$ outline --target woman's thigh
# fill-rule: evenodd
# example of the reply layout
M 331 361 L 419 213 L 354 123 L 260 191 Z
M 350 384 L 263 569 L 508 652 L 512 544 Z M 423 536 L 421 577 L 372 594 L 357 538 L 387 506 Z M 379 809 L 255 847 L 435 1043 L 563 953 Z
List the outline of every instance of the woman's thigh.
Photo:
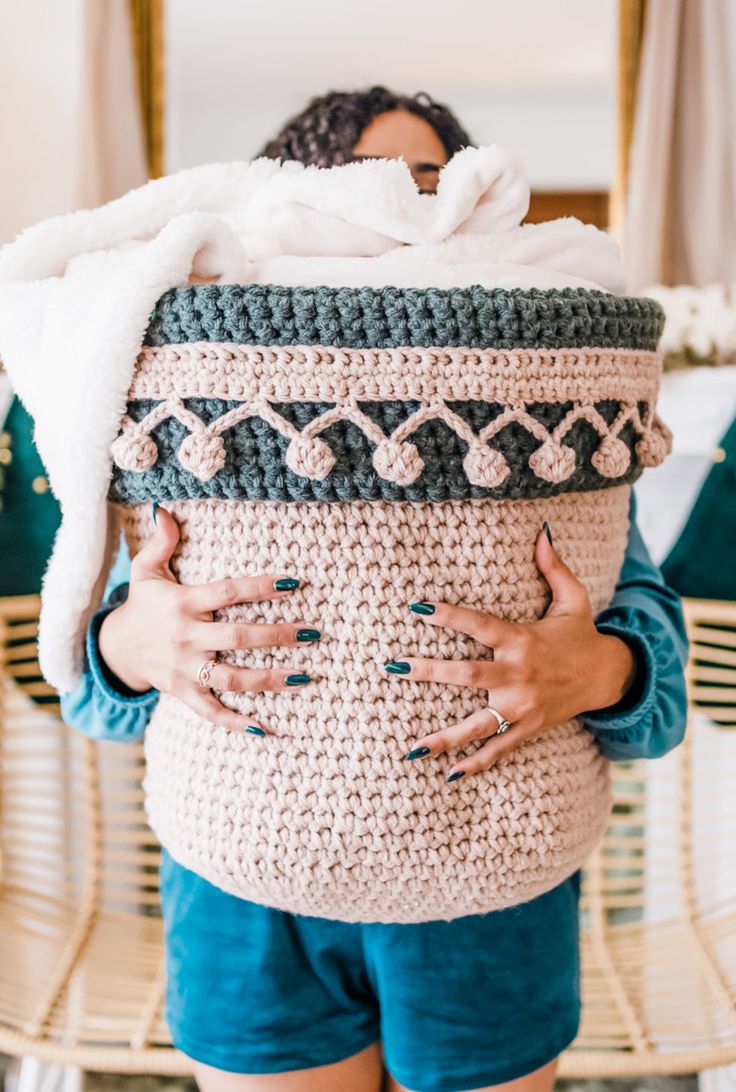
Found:
M 376 1041 L 363 1050 L 339 1062 L 307 1069 L 257 1075 L 227 1072 L 193 1060 L 193 1070 L 200 1092 L 347 1092 L 382 1092 L 384 1072 L 382 1067 L 380 1042 Z
M 551 1092 L 554 1085 L 557 1066 L 557 1058 L 534 1072 L 515 1080 L 495 1085 L 488 1085 L 481 1089 L 463 1090 L 463 1092 Z M 419 1092 L 419 1090 L 408 1089 L 393 1078 L 389 1076 L 384 1092 Z

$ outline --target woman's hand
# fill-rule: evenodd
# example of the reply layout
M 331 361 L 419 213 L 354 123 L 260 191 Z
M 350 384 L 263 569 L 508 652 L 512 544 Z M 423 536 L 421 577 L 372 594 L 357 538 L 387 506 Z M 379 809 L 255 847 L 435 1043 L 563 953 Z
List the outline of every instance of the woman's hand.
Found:
M 488 701 L 511 725 L 510 730 L 495 736 L 499 722 L 485 707 L 460 722 L 416 740 L 405 758 L 431 758 L 472 741 L 488 739 L 470 756 L 452 765 L 448 780 L 488 769 L 497 759 L 515 749 L 522 741 L 584 712 L 611 706 L 624 697 L 636 675 L 636 660 L 627 643 L 617 637 L 598 633 L 587 591 L 557 555 L 543 530 L 537 540 L 534 557 L 552 592 L 552 602 L 542 620 L 528 624 L 507 622 L 478 610 L 436 602 L 411 605 L 425 622 L 461 632 L 494 649 L 493 661 L 442 660 L 416 657 L 385 665 L 389 672 L 418 679 L 470 686 L 490 691 Z
M 152 687 L 176 696 L 199 715 L 224 727 L 239 731 L 249 727 L 262 734 L 264 729 L 224 706 L 211 691 L 197 683 L 198 669 L 208 660 L 216 660 L 216 652 L 292 645 L 320 639 L 320 632 L 303 624 L 234 624 L 213 621 L 213 612 L 229 605 L 279 598 L 292 593 L 299 583 L 288 574 L 266 573 L 251 577 L 233 578 L 196 586 L 180 586 L 168 565 L 180 537 L 179 526 L 171 514 L 159 508 L 156 515 L 156 532 L 132 561 L 127 600 L 105 617 L 99 632 L 99 650 L 110 670 L 128 687 L 142 692 Z M 217 662 L 211 673 L 210 686 L 220 691 L 279 691 L 308 683 L 311 679 L 296 669 L 247 669 Z M 287 580 L 282 591 L 275 587 L 276 580 Z

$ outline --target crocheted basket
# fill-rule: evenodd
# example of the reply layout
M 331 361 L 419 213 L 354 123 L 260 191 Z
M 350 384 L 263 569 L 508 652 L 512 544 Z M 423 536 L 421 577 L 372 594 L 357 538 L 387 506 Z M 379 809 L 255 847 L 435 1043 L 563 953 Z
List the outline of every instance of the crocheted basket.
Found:
M 492 658 L 492 651 L 471 638 L 424 624 L 407 609 L 410 601 L 433 599 L 466 604 L 518 622 L 538 619 L 548 604 L 548 590 L 533 561 L 534 542 L 545 518 L 554 530 L 556 548 L 588 588 L 596 612 L 612 597 L 625 550 L 631 482 L 667 455 L 670 435 L 654 414 L 661 362 L 656 349 L 664 315 L 656 302 L 579 289 L 547 290 L 316 288 L 253 285 L 188 287 L 167 292 L 156 306 L 137 365 L 114 454 L 109 497 L 134 555 L 151 532 L 151 501 L 161 502 L 177 517 L 184 533 L 172 567 L 183 584 L 276 570 L 300 577 L 303 587 L 287 599 L 223 610 L 229 620 L 306 622 L 322 629 L 322 642 L 300 649 L 267 649 L 229 655 L 235 665 L 302 667 L 315 681 L 285 693 L 226 694 L 226 703 L 268 726 L 268 736 L 237 735 L 203 720 L 164 693 L 146 730 L 146 808 L 153 831 L 176 859 L 228 892 L 288 911 L 350 921 L 412 922 L 446 919 L 508 907 L 544 893 L 580 866 L 606 827 L 610 805 L 607 763 L 581 722 L 575 719 L 523 744 L 487 771 L 448 785 L 445 767 L 478 746 L 477 742 L 430 762 L 403 761 L 417 737 L 464 718 L 487 702 L 487 692 L 390 676 L 383 664 L 410 655 L 449 658 Z

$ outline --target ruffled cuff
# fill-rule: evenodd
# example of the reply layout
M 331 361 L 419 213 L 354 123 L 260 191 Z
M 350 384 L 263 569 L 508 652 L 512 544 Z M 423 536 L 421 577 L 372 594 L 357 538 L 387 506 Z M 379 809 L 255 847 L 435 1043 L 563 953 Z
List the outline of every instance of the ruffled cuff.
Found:
M 117 587 L 109 598 L 108 603 L 94 614 L 88 627 L 86 638 L 86 653 L 88 666 L 97 687 L 111 701 L 124 703 L 129 705 L 148 704 L 159 695 L 159 691 L 153 687 L 143 692 L 132 690 L 116 676 L 102 658 L 99 648 L 99 632 L 104 619 L 114 610 L 125 597 L 117 594 L 123 587 L 127 593 L 127 584 Z
M 654 758 L 664 754 L 679 744 L 684 736 L 687 717 L 687 699 L 680 648 L 645 610 L 627 606 L 596 622 L 599 632 L 618 637 L 627 643 L 636 657 L 637 671 L 633 684 L 621 702 L 607 708 L 583 713 L 581 717 L 586 726 L 597 738 L 604 754 L 611 759 Z
M 611 706 L 583 714 L 588 726 L 592 723 L 614 730 L 621 730 L 648 714 L 656 696 L 657 674 L 657 664 L 653 649 L 650 646 L 645 635 L 615 622 L 611 621 L 598 623 L 596 627 L 600 633 L 617 637 L 625 642 L 631 650 L 635 658 L 636 670 L 634 679 L 626 694 L 619 702 Z
M 91 738 L 123 742 L 132 742 L 143 738 L 148 721 L 159 697 L 159 691 L 153 688 L 144 692 L 133 692 L 112 674 L 100 655 L 98 641 L 100 627 L 104 619 L 125 597 L 128 585 L 120 585 L 110 597 L 107 603 L 95 613 L 88 628 L 85 645 L 85 669 L 75 689 L 60 694 L 61 714 L 66 723 Z

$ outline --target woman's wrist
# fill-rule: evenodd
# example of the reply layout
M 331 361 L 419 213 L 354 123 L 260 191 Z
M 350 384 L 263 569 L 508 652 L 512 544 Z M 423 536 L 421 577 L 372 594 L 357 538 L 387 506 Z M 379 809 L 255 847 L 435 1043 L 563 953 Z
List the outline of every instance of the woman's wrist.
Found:
M 622 703 L 629 693 L 637 677 L 638 663 L 636 655 L 630 644 L 621 638 L 612 634 L 598 633 L 590 661 L 589 674 L 590 687 L 585 711 L 589 712 L 607 709 Z
M 124 651 L 133 644 L 125 630 L 125 606 L 123 605 L 108 613 L 101 623 L 98 633 L 98 651 L 102 663 L 114 680 L 118 680 L 128 690 L 134 693 L 143 693 L 151 689 L 150 683 L 135 672 L 125 661 Z

